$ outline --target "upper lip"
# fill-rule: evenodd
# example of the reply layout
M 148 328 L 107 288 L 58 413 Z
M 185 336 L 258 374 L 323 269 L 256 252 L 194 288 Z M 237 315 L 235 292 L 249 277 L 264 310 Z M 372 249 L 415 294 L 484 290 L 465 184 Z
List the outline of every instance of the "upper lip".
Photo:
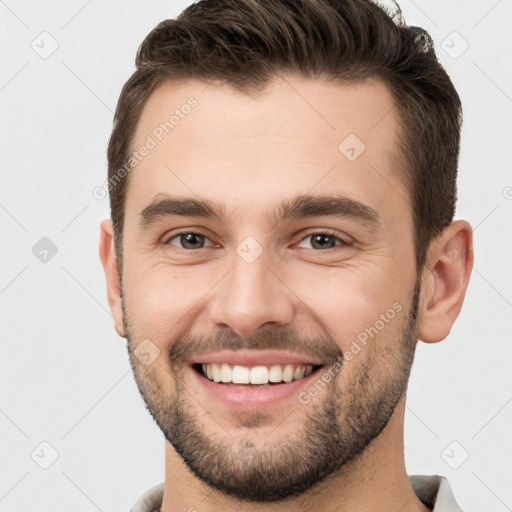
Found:
M 287 352 L 272 350 L 240 350 L 236 351 L 226 350 L 217 352 L 196 356 L 189 360 L 189 364 L 194 364 L 223 363 L 250 367 L 262 365 L 263 366 L 292 364 L 297 365 L 323 365 L 323 362 L 317 360 L 317 359 Z

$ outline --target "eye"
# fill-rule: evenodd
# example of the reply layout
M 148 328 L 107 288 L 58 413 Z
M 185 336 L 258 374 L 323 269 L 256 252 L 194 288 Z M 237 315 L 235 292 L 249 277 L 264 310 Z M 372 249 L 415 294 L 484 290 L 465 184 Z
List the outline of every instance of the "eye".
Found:
M 191 232 L 180 232 L 175 234 L 165 242 L 165 244 L 176 245 L 170 242 L 178 238 L 179 247 L 183 249 L 200 249 L 205 247 L 205 241 L 208 240 L 209 241 L 208 237 L 199 233 Z
M 353 243 L 344 240 L 338 236 L 333 232 L 329 231 L 322 231 L 320 232 L 316 232 L 310 233 L 303 238 L 300 243 L 304 243 L 307 239 L 311 239 L 311 245 L 313 249 L 317 249 L 321 250 L 330 249 L 340 245 L 345 246 L 349 246 Z M 337 245 L 336 242 L 340 242 Z M 304 248 L 310 248 L 309 246 Z
M 310 233 L 301 239 L 299 247 L 307 240 L 311 239 L 311 247 L 301 247 L 304 248 L 312 248 L 316 250 L 322 250 L 331 249 L 340 246 L 349 246 L 353 244 L 349 241 L 347 241 L 338 236 L 332 231 L 325 230 Z M 169 244 L 187 250 L 199 249 L 214 245 L 207 236 L 196 232 L 183 231 L 174 234 L 164 242 L 165 245 Z M 177 243 L 172 242 L 177 239 Z

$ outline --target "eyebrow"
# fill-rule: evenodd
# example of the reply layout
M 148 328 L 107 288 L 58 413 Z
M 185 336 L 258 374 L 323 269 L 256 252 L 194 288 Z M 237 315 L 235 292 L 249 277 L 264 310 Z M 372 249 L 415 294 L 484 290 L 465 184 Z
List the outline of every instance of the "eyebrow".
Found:
M 363 203 L 339 194 L 330 194 L 328 195 L 302 195 L 282 202 L 270 216 L 270 220 L 276 224 L 288 219 L 309 218 L 327 216 L 351 219 L 363 224 L 374 231 L 380 227 L 381 219 L 376 210 Z M 162 219 L 176 216 L 185 217 L 196 217 L 210 219 L 217 218 L 224 222 L 227 218 L 224 205 L 217 204 L 209 201 L 189 197 L 171 196 L 167 194 L 157 194 L 151 203 L 142 210 L 139 215 L 139 228 L 146 228 Z

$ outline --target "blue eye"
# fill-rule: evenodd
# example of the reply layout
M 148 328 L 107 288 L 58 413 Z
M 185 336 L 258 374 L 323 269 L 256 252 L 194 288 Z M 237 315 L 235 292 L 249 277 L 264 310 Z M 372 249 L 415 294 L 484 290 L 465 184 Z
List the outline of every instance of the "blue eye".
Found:
M 311 244 L 313 249 L 317 250 L 321 250 L 330 249 L 340 245 L 347 246 L 352 245 L 348 242 L 347 242 L 329 231 L 317 231 L 319 232 L 310 233 L 304 237 L 301 241 L 301 243 L 308 239 L 311 239 Z M 338 244 L 335 242 L 339 242 Z

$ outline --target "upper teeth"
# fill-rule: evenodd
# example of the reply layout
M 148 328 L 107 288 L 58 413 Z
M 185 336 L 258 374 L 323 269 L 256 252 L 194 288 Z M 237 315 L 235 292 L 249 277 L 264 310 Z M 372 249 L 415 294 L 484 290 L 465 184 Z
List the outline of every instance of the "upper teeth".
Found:
M 313 366 L 309 365 L 298 366 L 289 364 L 283 366 L 279 365 L 247 367 L 238 365 L 231 366 L 225 363 L 220 364 L 214 363 L 202 364 L 203 373 L 211 380 L 215 382 L 246 384 L 262 384 L 283 382 L 289 382 L 300 379 L 308 375 L 312 372 Z

